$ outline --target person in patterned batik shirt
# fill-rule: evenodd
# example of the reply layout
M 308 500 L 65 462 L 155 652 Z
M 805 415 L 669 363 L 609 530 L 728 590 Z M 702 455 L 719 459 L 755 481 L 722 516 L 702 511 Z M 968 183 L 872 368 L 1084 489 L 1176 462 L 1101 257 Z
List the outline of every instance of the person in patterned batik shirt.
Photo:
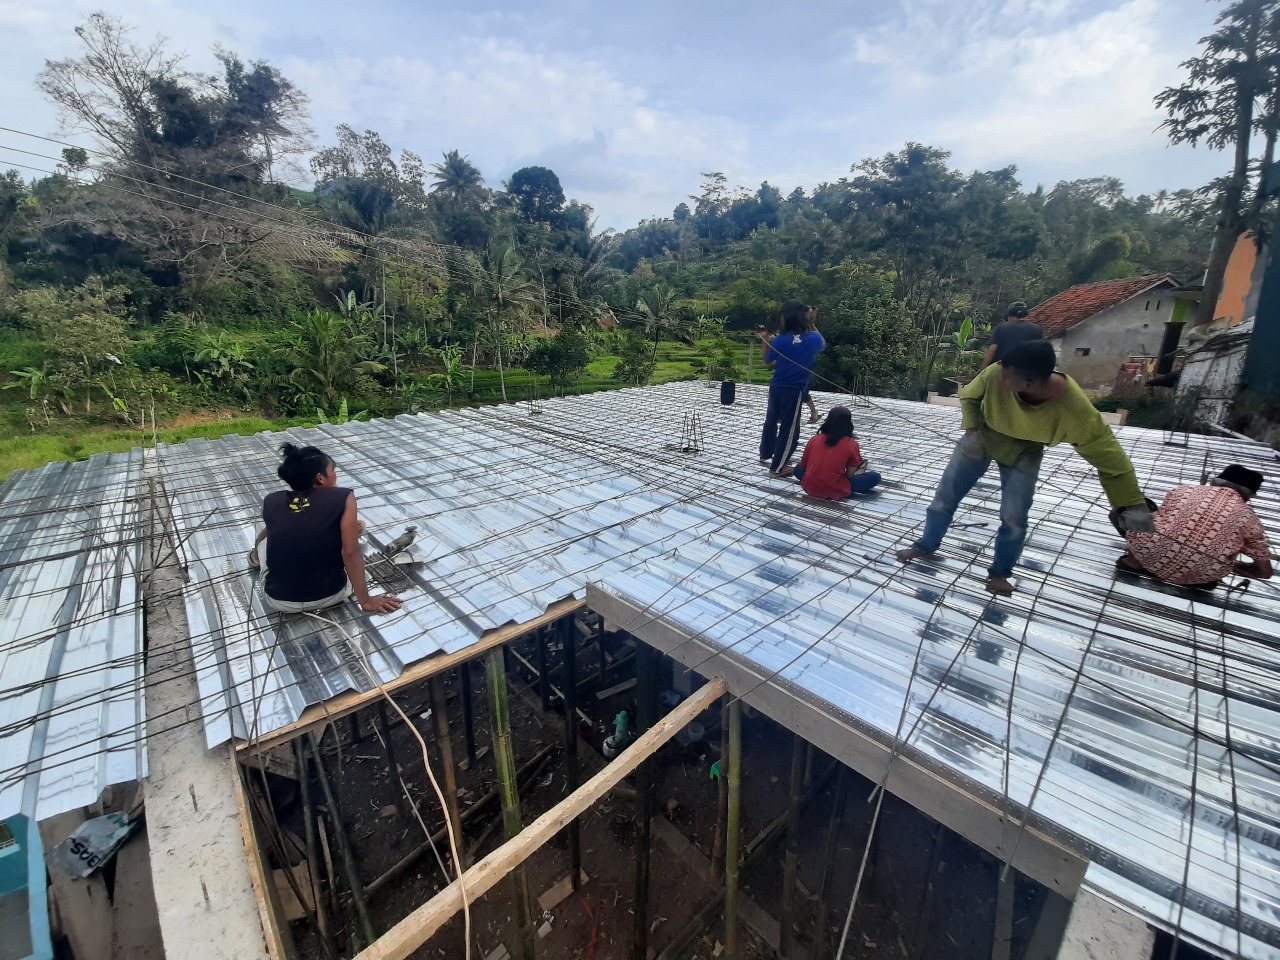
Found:
M 1128 550 L 1117 562 L 1117 568 L 1134 572 L 1145 572 L 1170 583 L 1187 586 L 1211 586 L 1229 574 L 1267 580 L 1273 572 L 1268 542 L 1261 522 L 1247 503 L 1262 485 L 1264 475 L 1239 465 L 1230 465 L 1208 485 L 1184 485 L 1173 489 L 1155 514 L 1155 533 L 1130 532 L 1125 534 Z M 1251 560 L 1237 560 L 1242 553 Z

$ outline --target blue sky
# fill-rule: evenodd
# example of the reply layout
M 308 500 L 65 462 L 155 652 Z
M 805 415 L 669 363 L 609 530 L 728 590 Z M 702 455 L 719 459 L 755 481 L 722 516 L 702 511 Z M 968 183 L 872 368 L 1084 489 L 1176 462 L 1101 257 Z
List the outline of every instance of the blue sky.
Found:
M 336 123 L 377 130 L 395 149 L 410 148 L 430 163 L 454 147 L 471 157 L 494 188 L 521 166 L 540 163 L 557 171 L 567 194 L 593 204 L 601 227 L 625 228 L 648 216 L 665 216 L 699 185 L 701 171 L 723 170 L 732 184 L 755 188 L 765 179 L 786 192 L 846 176 L 852 164 L 916 140 L 951 151 L 954 165 L 967 171 L 1016 164 L 1025 186 L 1100 175 L 1119 176 L 1131 193 L 1199 186 L 1228 168 L 1229 158 L 1207 150 L 1167 146 L 1151 97 L 1182 78 L 1178 63 L 1194 54 L 1220 5 L 1197 0 L 888 0 L 882 3 L 826 0 L 788 4 L 750 0 L 661 0 L 632 4 L 561 0 L 491 3 L 289 0 L 203 4 L 156 1 L 0 0 L 0 35 L 6 36 L 6 56 L 0 64 L 0 124 L 47 135 L 58 131 L 58 118 L 33 87 L 44 60 L 78 54 L 74 25 L 98 8 L 137 26 L 137 40 L 163 34 L 193 69 L 211 69 L 215 41 L 249 59 L 266 58 L 309 94 L 320 144 L 331 143 Z M 0 149 L 0 165 L 23 158 Z M 28 146 L 3 133 L 0 144 Z

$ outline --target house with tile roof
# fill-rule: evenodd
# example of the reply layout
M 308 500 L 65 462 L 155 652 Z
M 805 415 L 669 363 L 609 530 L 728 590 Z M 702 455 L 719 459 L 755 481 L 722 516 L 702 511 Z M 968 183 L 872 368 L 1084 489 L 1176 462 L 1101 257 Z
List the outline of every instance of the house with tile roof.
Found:
M 1029 318 L 1040 326 L 1057 351 L 1059 369 L 1073 377 L 1086 391 L 1109 392 L 1123 364 L 1135 357 L 1156 357 L 1161 347 L 1167 323 L 1174 320 L 1175 299 L 1171 294 L 1179 285 L 1170 275 L 1148 275 L 1076 285 L 1031 309 Z

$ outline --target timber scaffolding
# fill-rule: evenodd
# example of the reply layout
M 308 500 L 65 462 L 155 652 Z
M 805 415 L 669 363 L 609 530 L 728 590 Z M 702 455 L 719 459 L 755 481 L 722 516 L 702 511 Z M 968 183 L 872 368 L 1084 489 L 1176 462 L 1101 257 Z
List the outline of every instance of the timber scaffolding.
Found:
M 343 803 L 324 774 L 334 750 L 310 737 L 357 720 L 389 748 L 393 729 L 415 728 L 443 748 L 440 680 L 456 667 L 455 700 L 471 689 L 472 664 L 484 663 L 491 698 L 492 745 L 505 833 L 516 833 L 515 804 L 536 768 L 517 769 L 503 746 L 505 649 L 539 631 L 560 633 L 584 604 L 631 637 L 642 720 L 653 721 L 644 664 L 655 649 L 673 672 L 709 680 L 602 772 L 621 779 L 647 755 L 724 683 L 729 701 L 722 753 L 736 753 L 734 717 L 750 706 L 840 763 L 824 786 L 852 797 L 860 776 L 869 784 L 852 887 L 884 861 L 875 838 L 893 827 L 889 794 L 941 824 L 927 862 L 953 832 L 1011 869 L 993 892 L 999 930 L 1011 923 L 1014 875 L 1043 891 L 1042 920 L 1029 940 L 995 935 L 992 956 L 1031 956 L 1064 927 L 1072 898 L 1095 919 L 1111 908 L 1139 957 L 1153 927 L 1221 956 L 1280 957 L 1276 872 L 1278 774 L 1276 679 L 1280 593 L 1264 582 L 1243 595 L 1195 594 L 1112 573 L 1117 546 L 1089 468 L 1063 450 L 1048 451 L 1016 596 L 996 601 L 982 591 L 984 559 L 997 523 L 998 485 L 987 479 L 975 488 L 938 563 L 900 569 L 888 552 L 916 532 L 959 425 L 956 410 L 871 398 L 858 405 L 857 429 L 865 451 L 888 480 L 879 494 L 849 503 L 814 502 L 790 482 L 767 479 L 755 461 L 754 433 L 763 411 L 763 390 L 742 386 L 732 407 L 699 383 L 547 401 L 536 419 L 519 405 L 289 431 L 287 438 L 332 452 L 344 482 L 357 490 L 372 548 L 382 548 L 411 523 L 420 527 L 401 612 L 369 618 L 347 608 L 326 613 L 327 623 L 267 614 L 241 558 L 253 540 L 262 492 L 273 488 L 279 433 L 192 443 L 147 453 L 147 490 L 123 491 L 120 504 L 144 498 L 168 517 L 169 545 L 151 556 L 176 567 L 181 580 L 162 599 L 181 605 L 194 691 L 186 723 L 199 711 L 209 749 L 235 741 L 234 785 L 269 952 L 289 953 L 272 872 L 306 848 L 348 897 L 366 957 L 407 955 L 462 902 L 456 883 L 381 932 L 354 907 L 395 881 L 362 874 L 331 813 Z M 1274 454 L 1262 445 L 1198 436 L 1172 447 L 1156 431 L 1118 431 L 1152 497 L 1236 461 L 1273 474 Z M 617 783 L 598 774 L 470 869 L 462 888 L 495 884 Z M 740 842 L 742 764 L 730 763 L 722 794 L 724 833 L 709 869 L 724 864 L 724 909 L 735 918 L 750 908 L 733 881 L 765 845 Z M 307 816 L 297 832 L 275 831 L 272 784 L 293 771 Z M 566 640 L 509 657 L 551 686 Z M 54 782 L 34 740 L 29 764 L 7 769 L 5 787 L 35 778 L 42 797 Z M 705 434 L 697 453 L 685 452 L 679 423 L 697 411 Z M 138 729 L 93 727 L 95 739 L 138 749 Z M 1280 527 L 1277 496 L 1270 485 L 1254 503 L 1269 529 Z M 432 709 L 430 724 L 383 719 L 388 691 L 412 718 Z M 932 867 L 920 883 L 919 917 L 938 908 Z M 309 879 L 283 870 L 282 884 L 306 907 Z M 800 955 L 790 918 L 776 932 L 784 956 Z M 41 493 L 20 477 L 10 484 L 36 512 Z M 800 818 L 807 792 L 791 790 L 784 825 Z M 837 816 L 824 839 L 833 851 L 848 847 Z M 783 913 L 800 916 L 784 869 Z M 409 767 L 402 743 L 387 771 Z M 149 736 L 156 738 L 152 688 L 148 687 Z M 646 898 L 635 901 L 637 945 Z M 516 918 L 526 943 L 533 912 Z M 650 790 L 636 796 L 646 823 Z M 849 398 L 816 394 L 823 406 Z M 445 781 L 452 763 L 433 762 Z

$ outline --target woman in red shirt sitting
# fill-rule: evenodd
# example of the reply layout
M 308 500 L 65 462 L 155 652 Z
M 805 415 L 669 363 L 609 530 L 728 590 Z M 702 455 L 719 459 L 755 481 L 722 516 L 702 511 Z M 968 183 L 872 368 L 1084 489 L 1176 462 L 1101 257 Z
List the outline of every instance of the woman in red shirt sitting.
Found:
M 858 443 L 854 437 L 851 412 L 847 407 L 837 406 L 831 409 L 816 435 L 809 440 L 795 473 L 805 491 L 812 496 L 829 499 L 844 499 L 855 493 L 867 493 L 881 481 L 881 474 L 868 470 Z

